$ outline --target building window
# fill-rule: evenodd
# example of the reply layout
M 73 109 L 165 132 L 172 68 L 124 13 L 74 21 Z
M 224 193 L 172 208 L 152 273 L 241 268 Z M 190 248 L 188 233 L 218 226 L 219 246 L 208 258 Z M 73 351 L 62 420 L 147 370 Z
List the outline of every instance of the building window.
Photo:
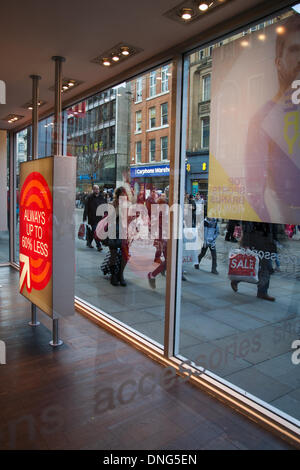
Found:
M 149 141 L 149 161 L 151 162 L 155 162 L 155 149 L 156 145 L 155 143 L 155 139 L 153 139 Z
M 136 132 L 140 132 L 141 131 L 142 117 L 142 113 L 141 111 L 137 111 L 136 114 Z
M 136 102 L 142 101 L 142 78 L 138 78 L 136 81 Z
M 210 123 L 210 118 L 208 117 L 203 117 L 201 120 L 201 147 L 204 148 L 209 148 L 209 141 Z
M 202 101 L 209 101 L 211 97 L 211 76 L 212 75 L 208 74 L 204 76 L 203 75 L 202 85 L 203 83 L 202 96 Z
M 161 125 L 163 126 L 168 124 L 168 103 L 163 103 L 161 106 Z
M 161 138 L 161 160 L 168 160 L 168 137 L 166 136 Z
M 156 109 L 157 108 L 153 107 L 149 109 L 149 128 L 155 128 L 156 126 Z
M 135 155 L 136 164 L 137 163 L 141 163 L 142 159 L 141 152 L 141 142 L 139 141 L 140 142 L 136 142 Z
M 168 91 L 168 75 L 169 65 L 162 67 L 161 72 L 161 92 L 165 92 Z
M 150 81 L 149 96 L 151 97 L 156 95 L 156 71 L 154 71 L 150 73 Z
M 114 149 L 115 145 L 115 126 L 113 126 L 109 128 L 109 145 L 110 149 Z

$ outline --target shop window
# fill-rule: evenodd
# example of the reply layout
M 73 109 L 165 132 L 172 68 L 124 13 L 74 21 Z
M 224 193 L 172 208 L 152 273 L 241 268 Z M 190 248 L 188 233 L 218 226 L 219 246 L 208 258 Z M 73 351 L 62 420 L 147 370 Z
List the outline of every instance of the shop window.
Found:
M 299 354 L 299 268 L 297 245 L 300 241 L 300 194 L 299 189 L 300 173 L 299 103 L 292 102 L 296 95 L 293 83 L 298 75 L 293 65 L 299 58 L 300 16 L 288 9 L 285 13 L 229 36 L 218 42 L 208 61 L 196 62 L 196 50 L 185 56 L 183 81 L 186 85 L 183 98 L 182 157 L 182 168 L 187 167 L 180 179 L 185 183 L 180 202 L 191 202 L 190 223 L 195 242 L 193 247 L 184 239 L 179 241 L 177 283 L 177 301 L 174 355 L 191 362 L 195 368 L 209 375 L 244 396 L 296 426 L 300 426 L 300 397 L 298 393 L 300 377 Z M 284 60 L 291 51 L 298 58 L 291 62 Z M 210 106 L 198 108 L 199 102 L 211 100 Z M 200 90 L 195 84 L 202 73 L 203 79 Z M 199 58 L 204 57 L 199 49 Z M 251 263 L 253 270 L 247 271 Z

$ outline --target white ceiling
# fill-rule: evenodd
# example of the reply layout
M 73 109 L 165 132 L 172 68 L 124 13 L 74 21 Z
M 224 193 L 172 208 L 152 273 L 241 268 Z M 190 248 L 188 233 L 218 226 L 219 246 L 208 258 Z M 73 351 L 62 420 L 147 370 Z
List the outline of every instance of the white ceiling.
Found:
M 127 70 L 165 51 L 194 37 L 216 25 L 264 2 L 264 0 L 233 0 L 223 7 L 191 24 L 181 24 L 165 17 L 164 13 L 179 4 L 181 0 L 116 0 L 112 1 L 94 0 L 18 0 L 14 1 L 2 0 L 0 11 L 1 24 L 0 33 L 0 54 L 1 60 L 0 79 L 6 81 L 7 91 L 6 105 L 0 105 L 0 129 L 12 129 L 23 124 L 31 118 L 31 112 L 21 107 L 31 99 L 32 85 L 29 75 L 36 74 L 43 76 L 40 85 L 40 98 L 48 103 L 42 108 L 43 112 L 53 108 L 54 93 L 48 90 L 54 83 L 54 64 L 50 57 L 54 55 L 62 55 L 67 59 L 63 66 L 63 76 L 85 82 L 62 97 L 68 100 L 72 97 Z M 122 63 L 110 68 L 105 68 L 89 61 L 119 43 L 127 43 L 144 50 Z M 11 113 L 21 114 L 25 117 L 15 125 L 6 122 L 1 119 Z M 285 1 L 274 0 L 273 4 L 279 6 Z

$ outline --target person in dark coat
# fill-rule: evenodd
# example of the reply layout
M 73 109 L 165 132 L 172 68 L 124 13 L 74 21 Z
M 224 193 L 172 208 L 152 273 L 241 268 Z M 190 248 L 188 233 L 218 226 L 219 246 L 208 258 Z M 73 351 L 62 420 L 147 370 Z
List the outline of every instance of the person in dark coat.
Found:
M 94 238 L 94 234 L 96 227 L 98 223 L 102 217 L 96 215 L 97 210 L 98 206 L 102 204 L 106 204 L 107 202 L 106 196 L 104 192 L 100 190 L 98 185 L 93 185 L 93 190 L 91 194 L 87 198 L 85 203 L 85 207 L 83 217 L 83 223 L 88 219 L 88 223 L 91 227 L 91 229 L 87 229 L 87 245 L 89 248 L 93 248 L 92 243 Z M 100 240 L 95 240 L 98 252 L 103 250 Z
M 270 259 L 272 255 L 276 254 L 277 250 L 274 240 L 274 231 L 273 224 L 257 222 L 242 222 L 242 231 L 243 235 L 241 243 L 241 248 L 248 248 L 251 250 L 256 250 L 259 254 L 260 259 L 259 264 L 259 268 L 257 288 L 257 297 L 269 301 L 275 301 L 275 298 L 269 295 L 268 292 L 270 281 L 270 277 L 272 270 Z M 235 293 L 238 289 L 238 283 L 242 281 L 231 281 L 231 286 Z

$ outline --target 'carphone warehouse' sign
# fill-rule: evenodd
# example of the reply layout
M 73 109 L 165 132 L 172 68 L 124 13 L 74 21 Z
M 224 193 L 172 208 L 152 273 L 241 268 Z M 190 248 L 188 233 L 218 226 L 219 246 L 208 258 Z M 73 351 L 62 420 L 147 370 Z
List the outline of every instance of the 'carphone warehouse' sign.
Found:
M 161 165 L 159 166 L 135 167 L 131 168 L 130 170 L 131 178 L 144 177 L 168 176 L 169 176 L 170 172 L 170 168 L 169 165 Z

